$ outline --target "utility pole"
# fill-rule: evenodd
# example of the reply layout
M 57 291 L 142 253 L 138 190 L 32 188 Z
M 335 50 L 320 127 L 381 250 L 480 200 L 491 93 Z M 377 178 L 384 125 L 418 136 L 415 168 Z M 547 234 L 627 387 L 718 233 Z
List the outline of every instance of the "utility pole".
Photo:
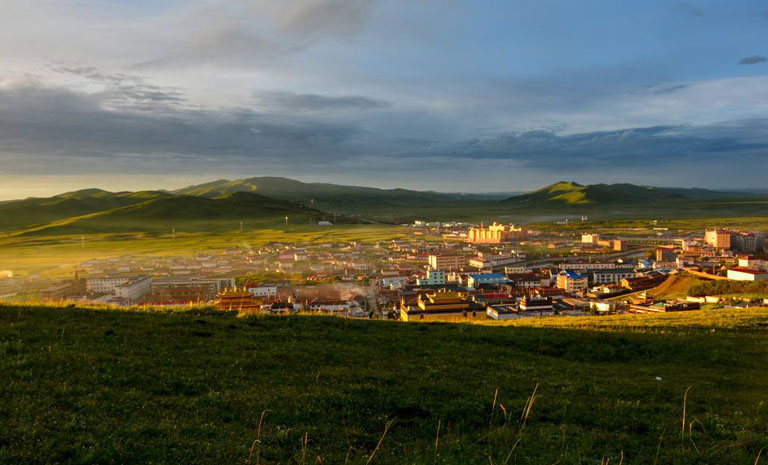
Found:
M 175 239 L 175 228 L 172 228 L 172 239 L 176 240 Z

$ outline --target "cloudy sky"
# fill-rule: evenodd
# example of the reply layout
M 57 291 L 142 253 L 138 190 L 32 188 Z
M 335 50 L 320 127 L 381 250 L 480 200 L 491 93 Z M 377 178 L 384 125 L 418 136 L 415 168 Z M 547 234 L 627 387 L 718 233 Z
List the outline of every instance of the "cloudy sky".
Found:
M 521 191 L 562 179 L 584 182 L 632 182 L 659 186 L 766 187 L 768 164 L 768 3 L 750 0 L 646 0 L 642 1 L 584 0 L 2 0 L 0 36 L 0 199 L 49 194 L 85 187 L 120 189 L 170 188 L 220 178 L 280 175 L 302 180 L 468 192 Z

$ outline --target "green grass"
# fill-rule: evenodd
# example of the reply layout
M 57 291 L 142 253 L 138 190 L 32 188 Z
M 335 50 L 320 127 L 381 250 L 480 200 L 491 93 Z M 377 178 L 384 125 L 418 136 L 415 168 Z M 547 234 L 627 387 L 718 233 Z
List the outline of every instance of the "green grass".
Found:
M 678 322 L 652 316 L 602 326 L 597 319 L 561 319 L 584 329 L 570 329 L 352 321 L 329 317 L 245 318 L 205 311 L 163 313 L 0 306 L 0 464 L 96 463 L 307 464 L 596 464 L 601 463 L 648 464 L 752 464 L 768 440 L 768 424 L 765 361 L 768 357 L 765 310 L 734 312 L 726 319 L 711 311 L 675 315 Z M 684 429 L 682 413 L 684 392 L 689 388 Z M 528 403 L 530 410 L 526 421 L 520 421 Z

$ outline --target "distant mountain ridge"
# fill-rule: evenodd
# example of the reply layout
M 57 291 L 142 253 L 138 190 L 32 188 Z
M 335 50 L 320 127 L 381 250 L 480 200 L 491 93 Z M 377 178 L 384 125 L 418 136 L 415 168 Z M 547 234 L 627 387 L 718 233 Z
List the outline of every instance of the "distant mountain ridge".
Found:
M 768 195 L 751 192 L 723 192 L 704 189 L 650 187 L 631 184 L 602 184 L 584 185 L 570 181 L 559 182 L 528 193 L 503 198 L 496 194 L 457 194 L 304 182 L 278 177 L 256 177 L 236 180 L 219 180 L 171 191 L 110 192 L 99 189 L 83 189 L 46 198 L 33 198 L 0 202 L 0 230 L 10 234 L 76 234 L 127 231 L 166 231 L 176 227 L 198 231 L 239 229 L 239 222 L 247 222 L 250 228 L 283 227 L 286 215 L 293 224 L 311 224 L 323 219 L 337 218 L 341 222 L 379 221 L 396 224 L 407 223 L 417 219 L 476 221 L 498 218 L 503 221 L 550 221 L 562 214 L 587 214 L 599 217 L 674 217 L 710 214 L 714 212 L 727 217 L 739 212 L 755 216 L 768 215 Z
M 435 202 L 448 203 L 476 197 L 470 194 L 466 195 L 412 190 L 398 188 L 390 189 L 322 183 L 309 183 L 281 177 L 262 176 L 235 180 L 220 180 L 187 187 L 173 191 L 174 194 L 214 197 L 235 192 L 256 192 L 276 199 L 294 202 L 309 206 L 315 205 L 324 210 L 356 211 L 384 205 L 395 207 L 401 206 L 420 205 L 426 202 Z

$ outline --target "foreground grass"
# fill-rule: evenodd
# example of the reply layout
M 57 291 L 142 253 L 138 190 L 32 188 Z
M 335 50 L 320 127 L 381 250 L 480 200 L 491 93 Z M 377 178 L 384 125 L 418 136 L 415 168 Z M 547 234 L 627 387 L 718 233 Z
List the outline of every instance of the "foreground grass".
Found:
M 699 320 L 695 325 L 652 318 L 600 330 L 432 324 L 419 325 L 313 317 L 243 319 L 202 310 L 166 313 L 0 306 L 0 463 L 87 463 L 436 464 L 563 464 L 602 463 L 624 464 L 753 463 L 768 440 L 768 424 L 765 361 L 768 357 L 764 312 L 732 313 L 733 325 L 705 311 L 678 315 Z M 650 327 L 662 330 L 652 333 L 637 329 Z M 683 421 L 683 395 L 690 386 L 686 401 Z

